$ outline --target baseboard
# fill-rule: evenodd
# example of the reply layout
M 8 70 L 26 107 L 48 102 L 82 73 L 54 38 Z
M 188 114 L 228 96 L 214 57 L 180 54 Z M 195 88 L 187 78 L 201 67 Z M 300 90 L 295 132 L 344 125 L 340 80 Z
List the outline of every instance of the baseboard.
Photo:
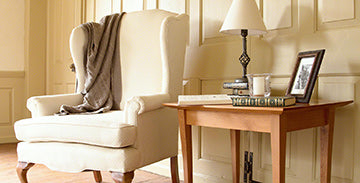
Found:
M 18 143 L 19 141 L 15 138 L 17 137 L 11 137 L 13 136 L 9 137 L 0 137 L 0 144 L 13 143 Z
M 155 163 L 154 163 L 145 167 L 141 168 L 141 170 L 147 171 L 153 173 L 164 176 L 169 177 L 171 176 L 170 169 L 170 160 L 168 159 L 166 159 L 159 162 Z M 179 172 L 180 179 L 182 179 L 183 175 L 181 169 Z
M 155 163 L 154 163 L 145 167 L 141 168 L 141 170 L 147 171 L 152 173 L 157 174 L 162 176 L 171 177 L 170 168 L 170 159 L 166 159 L 159 162 Z M 209 175 L 202 174 L 195 171 L 193 173 L 193 181 L 197 183 L 201 183 L 218 182 L 231 182 L 231 180 L 225 179 L 222 177 L 217 177 Z M 183 160 L 181 155 L 178 156 L 179 172 L 179 176 L 180 180 L 184 180 L 183 167 Z

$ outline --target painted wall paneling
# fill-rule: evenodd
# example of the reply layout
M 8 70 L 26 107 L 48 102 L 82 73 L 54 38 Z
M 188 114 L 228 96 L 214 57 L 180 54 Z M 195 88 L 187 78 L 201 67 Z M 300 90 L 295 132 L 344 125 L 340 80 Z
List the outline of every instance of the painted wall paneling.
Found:
M 356 26 L 360 26 L 360 10 L 359 12 L 360 4 L 355 0 L 344 0 L 339 3 L 338 1 L 334 0 L 316 0 L 316 4 L 315 4 L 317 8 L 316 14 L 317 18 L 317 30 L 323 30 L 337 28 Z
M 286 29 L 291 28 L 293 20 L 292 21 L 293 14 L 294 16 L 292 9 L 292 0 L 287 0 L 283 1 L 263 1 L 263 19 L 267 30 Z M 274 12 L 278 12 L 275 15 Z
M 360 149 L 360 143 L 358 133 L 360 125 L 359 103 L 360 91 L 360 77 L 355 75 L 349 76 L 336 76 L 320 77 L 319 82 L 319 98 L 322 99 L 345 100 L 354 100 L 355 102 L 348 106 L 341 108 L 336 111 L 336 116 L 334 134 L 333 161 L 332 174 L 333 182 L 356 182 L 360 181 L 360 177 L 357 172 L 359 172 L 359 158 L 357 155 Z M 316 155 L 316 168 L 319 168 L 319 147 L 317 147 Z M 319 172 L 316 172 L 315 179 L 319 180 Z M 317 144 L 319 144 L 319 138 L 317 138 Z
M 215 1 L 211 0 L 199 0 L 199 18 L 200 16 L 199 25 L 199 37 L 200 45 L 205 44 L 217 43 L 225 41 L 234 41 L 234 37 L 235 37 L 239 39 L 241 38 L 238 36 L 230 36 L 225 34 L 219 33 L 219 31 L 226 16 L 227 12 L 228 8 L 229 9 L 232 2 L 231 0 L 222 1 L 220 0 Z
M 6 10 L 2 10 L 4 21 L 12 21 L 7 23 L 3 21 L 2 25 L 7 25 L 7 28 L 1 28 L 1 36 L 6 36 L 5 38 L 0 36 L 0 40 L 4 43 L 7 48 L 4 47 L 0 49 L 6 52 L 1 52 L 2 58 L 2 62 L 9 66 L 15 63 L 16 67 L 9 67 L 1 65 L 0 78 L 0 127 L 0 143 L 7 143 L 16 142 L 13 125 L 15 121 L 30 115 L 25 108 L 26 104 L 26 97 L 45 94 L 45 80 L 46 42 L 46 8 L 47 2 L 40 0 L 31 0 L 17 1 L 1 1 L 1 8 L 5 8 Z M 16 12 L 15 17 L 11 12 Z M 12 9 L 16 6 L 16 11 Z M 12 11 L 7 13 L 8 10 Z M 16 39 L 14 36 L 16 33 Z
M 25 66 L 25 40 L 24 42 L 25 34 L 24 26 L 25 24 L 25 0 L 16 0 L 10 1 L 4 0 L 0 0 L 0 17 L 4 17 L 0 19 L 0 42 L 1 40 L 0 49 L 0 70 L 5 71 L 23 71 Z
M 83 4 L 82 0 L 53 0 L 48 2 L 48 10 L 47 51 L 47 94 L 54 94 L 73 93 L 75 90 L 75 74 L 71 72 L 69 67 L 73 62 L 70 52 L 69 44 L 69 40 L 72 29 L 81 24 L 82 20 L 86 20 L 83 16 L 88 14 L 82 12 L 83 8 Z
M 108 12 L 112 13 L 113 9 L 112 11 L 112 7 L 113 1 L 111 0 L 95 0 L 95 7 L 96 17 L 96 21 L 99 21 L 100 19 L 108 14 Z
M 46 37 L 47 25 L 47 1 L 39 0 L 26 0 L 25 3 L 25 42 L 25 82 L 26 98 L 31 96 L 42 95 L 46 93 L 46 49 L 47 41 Z M 26 114 L 29 116 L 29 113 Z
M 0 102 L 1 100 L 0 107 L 0 143 L 10 143 L 17 142 L 14 131 L 13 125 L 15 121 L 24 118 L 25 114 L 25 73 L 22 71 L 0 71 Z
M 269 72 L 273 74 L 272 89 L 274 95 L 283 95 L 287 86 L 292 71 L 295 64 L 297 52 L 325 48 L 326 52 L 320 72 L 320 77 L 314 90 L 313 99 L 354 99 L 355 103 L 347 107 L 336 111 L 332 182 L 360 182 L 360 177 L 355 173 L 360 171 L 360 159 L 356 155 L 360 150 L 358 136 L 360 117 L 358 113 L 360 61 L 357 48 L 360 38 L 358 22 L 359 4 L 354 0 L 347 0 L 342 3 L 335 3 L 335 0 L 297 0 L 271 1 L 257 0 L 266 25 L 269 30 L 268 34 L 260 37 L 252 37 L 248 39 L 249 54 L 252 60 L 249 69 L 249 73 L 260 73 Z M 190 41 L 185 64 L 185 79 L 184 94 L 202 94 L 225 93 L 231 92 L 222 89 L 222 82 L 231 81 L 237 77 L 241 76 L 242 69 L 238 61 L 241 51 L 241 39 L 236 36 L 229 36 L 218 33 L 232 0 L 176 0 L 176 2 L 168 0 L 142 0 L 131 1 L 127 0 L 115 1 L 104 1 L 105 10 L 108 14 L 115 11 L 114 4 L 120 5 L 120 10 L 128 11 L 157 8 L 173 11 L 185 12 L 190 15 Z M 231 182 L 230 145 L 228 130 L 194 127 L 193 131 L 194 167 L 194 182 Z M 317 129 L 310 129 L 288 133 L 286 171 L 286 181 L 297 183 L 310 182 L 319 182 L 319 146 Z M 255 133 L 241 132 L 241 158 L 244 150 L 251 150 L 255 153 L 254 166 L 254 175 L 256 179 L 264 183 L 271 182 L 271 158 L 269 140 L 269 135 L 265 133 Z M 96 0 L 86 2 L 86 20 L 96 20 L 101 14 Z M 169 176 L 169 162 L 167 160 L 149 166 L 143 169 Z M 180 174 L 182 176 L 182 160 L 180 155 Z M 345 14 L 333 12 L 337 8 Z
M 158 0 L 144 0 L 144 3 L 146 7 L 145 9 L 157 9 L 159 6 Z
M 268 34 L 264 35 L 262 39 L 253 39 L 251 50 L 257 62 L 253 62 L 251 68 L 251 72 L 258 73 L 269 72 L 282 77 L 289 78 L 294 66 L 298 52 L 303 51 L 325 48 L 326 52 L 320 72 L 320 76 L 317 84 L 314 90 L 313 99 L 340 100 L 353 99 L 356 103 L 336 111 L 335 130 L 332 175 L 332 182 L 357 182 L 359 179 L 355 172 L 359 170 L 359 159 L 353 155 L 359 152 L 359 142 L 356 141 L 355 132 L 359 118 L 357 106 L 359 93 L 358 86 L 359 57 L 355 48 L 358 46 L 359 30 L 357 19 L 359 11 L 358 4 L 351 0 L 341 3 L 330 0 L 305 0 L 303 1 L 291 1 L 291 8 L 293 19 L 291 28 L 282 29 L 282 28 L 270 30 Z M 289 165 L 287 168 L 287 180 L 291 182 L 319 182 L 319 144 L 318 129 L 300 131 L 291 133 L 290 148 L 290 154 L 287 154 Z M 257 174 L 257 178 L 263 182 L 271 182 L 270 171 L 262 167 L 262 163 L 256 164 Z M 263 157 L 257 162 L 266 162 L 270 151 L 262 145 L 256 150 L 263 154 L 259 157 Z M 264 144 L 269 139 L 257 137 L 251 140 L 257 147 L 260 142 Z M 273 11 L 264 14 L 264 19 L 267 16 L 275 16 L 279 12 Z M 278 79 L 274 79 L 272 85 L 273 87 L 279 84 Z M 263 2 L 263 12 L 267 11 L 266 3 Z M 284 81 L 282 85 L 286 87 L 288 83 Z M 342 15 L 341 11 L 348 11 Z M 263 137 L 264 134 L 257 134 Z

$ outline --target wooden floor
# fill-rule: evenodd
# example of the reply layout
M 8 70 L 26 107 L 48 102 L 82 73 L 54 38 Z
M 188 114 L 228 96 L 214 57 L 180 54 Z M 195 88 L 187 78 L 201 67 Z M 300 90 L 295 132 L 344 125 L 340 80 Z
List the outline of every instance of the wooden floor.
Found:
M 46 167 L 42 165 L 36 165 L 30 169 L 28 173 L 28 179 L 29 183 L 91 183 L 95 182 L 93 178 L 92 172 L 72 173 L 67 173 L 52 171 Z M 19 181 L 17 177 L 15 169 L 17 164 L 16 144 L 0 144 L 0 183 L 18 183 Z M 160 176 L 155 174 L 144 171 L 137 170 L 135 173 L 134 183 L 171 183 L 171 179 L 167 177 Z M 102 172 L 103 183 L 111 183 L 113 182 L 108 172 Z

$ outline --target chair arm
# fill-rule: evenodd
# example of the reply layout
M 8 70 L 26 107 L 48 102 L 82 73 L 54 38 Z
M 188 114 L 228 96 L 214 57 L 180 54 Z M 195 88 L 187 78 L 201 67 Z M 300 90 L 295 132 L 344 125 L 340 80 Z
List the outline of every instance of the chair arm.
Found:
M 125 107 L 125 111 L 130 109 L 138 114 L 139 114 L 157 109 L 161 108 L 162 107 L 162 103 L 169 102 L 170 98 L 169 94 L 156 94 L 154 95 L 134 96 L 127 101 Z
M 52 115 L 58 112 L 59 112 L 60 106 L 64 104 L 71 105 L 77 105 L 81 104 L 83 99 L 83 95 L 80 93 L 76 93 L 72 94 L 52 95 L 38 96 L 32 97 L 27 100 L 27 107 L 30 111 L 32 115 L 32 117 L 37 117 L 49 115 Z
M 169 102 L 170 98 L 169 94 L 155 94 L 155 95 L 135 96 L 131 98 L 126 102 L 125 107 L 125 120 L 130 124 L 136 125 L 136 121 L 137 121 L 136 117 L 141 114 L 147 112 L 162 108 L 162 103 Z

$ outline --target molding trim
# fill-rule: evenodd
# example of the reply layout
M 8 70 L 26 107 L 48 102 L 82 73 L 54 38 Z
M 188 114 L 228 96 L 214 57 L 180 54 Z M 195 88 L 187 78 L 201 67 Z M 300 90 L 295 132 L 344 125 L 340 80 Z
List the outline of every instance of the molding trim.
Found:
M 360 73 L 325 73 L 321 74 L 320 72 L 319 77 L 349 77 L 353 76 L 357 77 L 355 76 L 360 76 Z
M 360 5 L 357 0 L 353 0 L 354 10 L 354 14 L 352 16 L 354 17 L 350 17 L 341 19 L 324 21 L 321 20 L 322 17 L 321 17 L 319 9 L 319 1 L 321 0 L 314 0 L 314 8 L 315 6 L 314 14 L 316 22 L 315 26 L 315 30 L 317 31 L 321 31 L 325 30 L 342 28 L 349 27 L 359 27 L 360 25 L 360 17 L 359 19 L 360 11 Z
M 218 77 L 192 77 L 182 79 L 184 80 L 198 80 L 203 81 L 220 80 L 233 80 L 239 77 L 233 76 L 222 76 Z M 360 76 L 360 73 L 356 73 L 358 72 L 354 73 L 321 73 L 320 72 L 319 77 L 356 77 Z M 272 74 L 271 77 L 274 78 L 289 78 L 292 76 L 289 74 Z
M 0 137 L 0 144 L 11 143 L 18 143 L 19 141 L 15 138 L 17 137 L 8 136 L 10 137 Z
M 25 87 L 25 94 L 26 98 L 32 96 L 37 95 L 41 95 L 46 93 L 46 38 L 47 30 L 46 32 L 47 24 L 47 7 L 48 1 L 38 0 L 26 0 L 25 3 Z
M 268 30 L 268 33 L 264 35 L 262 35 L 263 37 L 263 39 L 267 39 L 271 38 L 275 36 L 283 36 L 291 34 L 296 32 L 299 28 L 300 23 L 299 15 L 300 1 L 294 0 L 289 0 L 290 2 L 290 15 L 291 21 L 289 26 L 281 27 Z M 261 3 L 262 13 L 262 14 L 264 18 L 264 12 L 263 14 L 264 9 L 263 0 Z
M 0 71 L 0 78 L 24 78 L 25 76 L 25 71 Z
M 296 21 L 295 17 L 294 16 L 294 9 L 295 11 L 294 1 L 292 0 L 288 0 L 290 3 L 290 13 L 289 11 L 290 17 L 290 25 L 282 26 L 284 27 L 278 27 L 270 28 L 268 29 L 269 33 L 271 31 L 281 30 L 285 30 L 294 28 L 294 21 Z M 260 8 L 261 14 L 264 20 L 264 1 L 259 2 L 260 4 Z M 271 3 L 270 1 L 269 3 Z M 282 16 L 284 16 L 283 14 Z
M 190 0 L 185 0 L 185 14 L 190 15 Z
M 205 36 L 205 32 L 204 25 L 205 27 L 204 16 L 204 0 L 199 0 L 199 11 L 198 9 L 199 15 L 199 46 L 210 44 L 218 44 L 230 42 L 235 42 L 240 41 L 242 40 L 240 36 L 228 35 L 218 36 L 207 38 Z M 251 40 L 252 39 L 248 39 L 248 44 L 250 44 Z M 186 0 L 185 5 L 186 11 L 187 9 L 187 5 Z M 249 48 L 252 46 L 248 45 Z
M 2 122 L 0 120 L 0 126 L 11 126 L 13 122 L 15 114 L 14 113 L 14 108 L 15 104 L 14 97 L 14 87 L 0 87 L 0 91 L 3 90 L 7 92 L 8 92 L 8 99 L 9 101 L 8 106 L 4 106 L 6 107 L 10 108 L 9 109 L 7 116 L 8 116 L 8 121 Z M 5 115 L 6 117 L 6 114 Z

